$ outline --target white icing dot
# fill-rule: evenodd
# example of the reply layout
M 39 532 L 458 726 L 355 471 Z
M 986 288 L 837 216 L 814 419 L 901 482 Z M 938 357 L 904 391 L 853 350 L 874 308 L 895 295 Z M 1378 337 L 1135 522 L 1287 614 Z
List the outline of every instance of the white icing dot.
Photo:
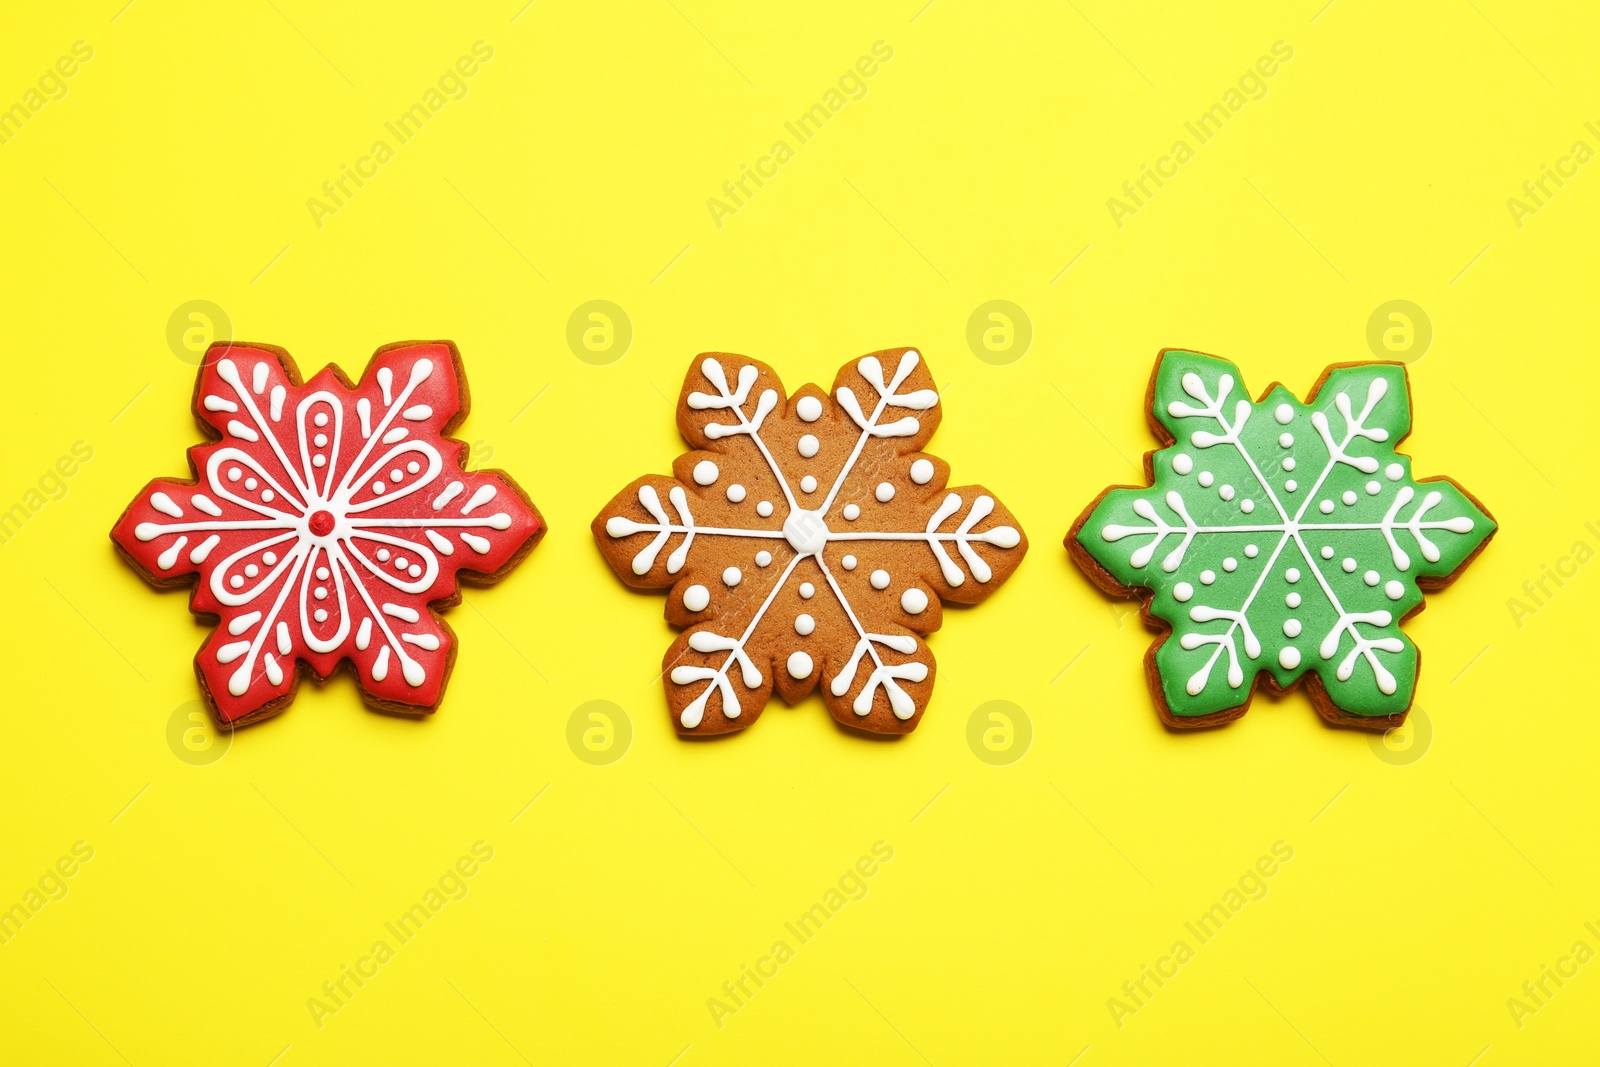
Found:
M 236 574 L 229 579 L 229 583 L 232 588 L 237 589 L 242 587 L 244 583 L 244 578 L 240 575 Z
M 380 548 L 376 553 L 376 557 L 380 562 L 384 562 L 388 561 L 391 555 L 390 551 L 386 548 Z
M 1285 669 L 1293 670 L 1300 665 L 1301 657 L 1299 650 L 1292 646 L 1287 646 L 1279 652 L 1279 663 Z
M 890 583 L 890 574 L 885 570 L 879 569 L 872 572 L 870 579 L 870 583 L 874 589 L 882 590 L 887 588 Z
M 1294 638 L 1299 636 L 1302 631 L 1302 623 L 1297 619 L 1292 618 L 1284 621 L 1282 629 L 1284 634 L 1288 637 Z
M 842 511 L 843 517 L 849 521 L 853 521 L 859 517 L 860 513 L 860 509 L 858 505 L 852 503 L 846 505 Z
M 407 472 L 414 475 L 420 472 L 421 468 L 419 463 L 416 461 L 412 461 L 407 464 L 406 468 Z
M 1357 502 L 1358 494 L 1352 490 L 1345 490 L 1341 496 L 1342 503 L 1349 507 Z
M 404 556 L 400 556 L 395 559 L 394 564 L 397 569 L 405 570 L 409 565 L 409 560 Z
M 773 506 L 769 501 L 763 500 L 756 505 L 756 510 L 759 516 L 764 518 L 772 516 L 773 510 Z
M 706 486 L 713 484 L 719 476 L 720 470 L 717 464 L 709 460 L 703 460 L 694 465 L 692 477 L 698 485 Z
M 876 488 L 874 494 L 876 499 L 880 502 L 886 503 L 892 499 L 895 493 L 894 486 L 887 482 L 881 482 Z
M 314 597 L 318 600 L 322 600 L 326 599 L 328 594 L 325 586 L 318 586 L 313 591 Z
M 330 576 L 330 570 L 326 567 L 318 567 L 315 572 L 315 577 L 320 581 L 326 581 Z
M 1240 503 L 1241 511 L 1246 514 L 1252 513 L 1255 508 L 1255 503 L 1253 499 L 1249 498 L 1243 498 Z
M 1357 567 L 1356 561 L 1353 558 L 1347 557 L 1341 563 L 1342 569 L 1347 573 L 1353 573 Z
M 1300 580 L 1301 572 L 1296 568 L 1289 568 L 1285 573 L 1286 580 L 1291 584 L 1295 584 Z
M 237 467 L 233 467 L 228 471 L 227 476 L 231 482 L 238 482 L 242 476 L 242 470 Z
M 730 566 L 723 571 L 722 578 L 723 583 L 730 587 L 734 587 L 738 585 L 742 577 L 742 573 L 739 568 Z
M 422 575 L 423 569 L 420 565 L 414 564 L 409 568 L 408 573 L 413 579 L 418 578 Z
M 1285 457 L 1281 462 L 1282 468 L 1286 471 L 1293 471 L 1296 466 L 1296 462 L 1293 456 Z
M 1292 609 L 1298 608 L 1302 602 L 1301 595 L 1295 592 L 1290 592 L 1285 598 L 1285 602 L 1288 607 Z
M 772 561 L 772 557 L 771 553 L 765 550 L 760 550 L 755 557 L 755 561 L 758 566 L 764 568 L 770 565 Z
M 742 502 L 746 497 L 746 491 L 745 487 L 737 483 L 733 483 L 728 486 L 726 490 L 726 496 L 729 501 L 736 504 Z
M 1404 476 L 1404 468 L 1399 463 L 1391 463 L 1385 468 L 1384 473 L 1386 478 L 1391 481 L 1398 481 Z
M 1280 403 L 1275 410 L 1274 415 L 1277 422 L 1282 425 L 1286 425 L 1293 420 L 1293 409 L 1286 403 Z
M 402 471 L 399 468 L 391 469 L 389 479 L 397 484 L 402 481 L 404 476 Z
M 841 564 L 844 569 L 848 571 L 853 571 L 857 565 L 857 560 L 855 556 L 851 555 L 846 555 L 841 559 Z
M 321 623 L 326 621 L 328 617 L 328 612 L 323 609 L 318 609 L 313 613 L 313 617 L 316 622 Z
M 1405 588 L 1403 584 L 1397 580 L 1391 580 L 1385 583 L 1384 589 L 1385 595 L 1392 600 L 1397 600 L 1401 599 L 1405 592 Z
M 1363 575 L 1363 580 L 1366 585 L 1370 587 L 1375 587 L 1379 584 L 1380 576 L 1378 572 L 1374 570 L 1368 570 Z
M 255 578 L 259 573 L 259 568 L 254 564 L 249 564 L 244 569 L 244 573 L 247 578 Z
M 1279 435 L 1278 442 L 1282 448 L 1288 448 L 1292 446 L 1294 442 L 1294 437 L 1291 433 L 1285 432 Z
M 253 491 L 257 489 L 259 484 L 256 478 L 247 478 L 244 484 L 244 488 L 248 491 Z
M 262 491 L 261 497 L 264 502 L 270 502 L 275 498 L 275 494 L 272 490 L 268 489 Z
M 1296 491 L 1298 487 L 1296 480 L 1290 479 L 1285 484 L 1286 491 L 1292 493 Z
M 820 441 L 815 435 L 807 434 L 801 437 L 797 443 L 797 449 L 800 455 L 805 458 L 811 458 L 817 455 L 820 448 Z
M 1245 546 L 1244 553 L 1247 558 L 1256 558 L 1259 552 L 1258 546 L 1254 544 L 1248 544 Z
M 1172 460 L 1172 466 L 1175 472 L 1180 475 L 1187 475 L 1193 470 L 1193 462 L 1191 457 L 1185 453 L 1177 453 Z
M 810 493 L 815 492 L 818 486 L 817 479 L 813 476 L 808 474 L 801 479 L 800 486 L 803 492 Z
M 814 664 L 812 658 L 803 651 L 796 651 L 789 656 L 787 662 L 787 669 L 790 676 L 796 679 L 804 679 L 810 677 L 814 670 Z M 815 399 L 809 397 L 805 399 Z
M 263 554 L 263 563 L 269 566 L 275 565 L 278 557 L 274 552 L 269 551 Z
M 684 592 L 682 600 L 685 607 L 692 612 L 698 612 L 704 610 L 710 603 L 710 592 L 705 585 L 695 584 L 688 587 Z
M 1229 572 L 1234 572 L 1238 566 L 1237 558 L 1229 557 L 1224 559 L 1223 564 L 1224 571 Z
M 1173 595 L 1176 600 L 1180 602 L 1186 602 L 1191 599 L 1195 591 L 1193 586 L 1187 582 L 1180 582 L 1173 588 Z
M 815 631 L 815 620 L 809 614 L 801 613 L 795 618 L 794 627 L 797 633 L 802 636 L 808 636 Z
M 800 419 L 808 423 L 817 421 L 823 413 L 823 405 L 817 397 L 808 395 L 799 399 L 796 406 L 796 413 Z
M 1201 583 L 1209 586 L 1215 582 L 1217 576 L 1213 570 L 1207 569 L 1201 572 L 1200 577 Z
M 1375 480 L 1371 480 L 1366 483 L 1365 488 L 1366 492 L 1370 495 L 1377 495 L 1381 490 L 1381 484 Z
M 320 454 L 313 456 L 312 460 L 313 466 L 320 468 L 326 465 L 326 457 Z
M 1214 477 L 1210 471 L 1202 471 L 1198 477 L 1199 484 L 1203 487 L 1209 488 L 1214 483 Z
M 815 588 L 812 583 L 806 582 L 800 585 L 798 589 L 799 595 L 805 599 L 811 599 L 815 594 Z
M 1323 499 L 1318 506 L 1320 512 L 1324 514 L 1330 514 L 1335 510 L 1335 505 L 1331 499 Z
M 913 462 L 910 468 L 910 478 L 915 484 L 924 485 L 931 481 L 935 472 L 934 465 L 928 459 L 920 459 Z
M 922 613 L 927 608 L 929 601 L 927 595 L 919 588 L 913 587 L 905 590 L 901 598 L 901 607 L 908 613 L 913 615 Z
M 1320 551 L 1320 554 L 1323 559 L 1332 559 L 1335 554 L 1335 549 L 1331 546 L 1323 546 Z
M 324 447 L 328 444 L 328 438 L 325 434 L 319 433 L 314 436 L 313 441 L 314 446 L 319 448 Z
M 327 425 L 329 421 L 329 417 L 326 412 L 320 411 L 313 418 L 314 424 L 319 427 L 323 427 Z
M 386 488 L 386 483 L 380 478 L 374 480 L 371 484 L 373 493 L 382 495 Z M 321 458 L 320 456 L 315 458 Z
M 1219 496 L 1225 501 L 1231 501 L 1235 495 L 1235 490 L 1231 485 L 1225 484 L 1219 488 Z

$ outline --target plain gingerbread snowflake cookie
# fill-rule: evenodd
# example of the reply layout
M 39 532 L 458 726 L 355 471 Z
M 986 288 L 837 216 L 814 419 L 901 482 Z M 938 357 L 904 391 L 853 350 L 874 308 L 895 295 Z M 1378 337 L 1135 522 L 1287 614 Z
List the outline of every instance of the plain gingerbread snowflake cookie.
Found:
M 1374 363 L 1330 366 L 1305 404 L 1277 384 L 1252 403 L 1232 362 L 1192 352 L 1167 349 L 1159 358 L 1146 396 L 1150 425 L 1166 447 L 1146 455 L 1147 488 L 1109 488 L 1079 518 L 1065 542 L 1072 556 L 1100 587 L 1115 596 L 1142 598 L 1145 617 L 1165 633 L 1146 656 L 1146 674 L 1163 721 L 1175 727 L 1215 726 L 1245 714 L 1259 677 L 1274 692 L 1305 682 L 1318 712 L 1334 723 L 1385 729 L 1397 725 L 1412 704 L 1420 652 L 1399 627 L 1404 618 L 1424 607 L 1424 592 L 1448 585 L 1485 545 L 1497 527 L 1481 504 L 1449 478 L 1414 479 L 1409 458 L 1394 451 L 1411 426 L 1409 387 L 1403 364 Z
M 468 412 L 468 392 L 458 353 L 451 342 L 393 344 L 377 351 L 356 386 L 332 365 L 303 385 L 290 355 L 271 346 L 218 343 L 207 352 L 192 401 L 195 418 L 211 441 L 188 449 L 195 480 L 157 479 L 144 489 L 116 523 L 111 537 L 123 556 L 152 584 L 164 587 L 195 585 L 190 610 L 219 624 L 195 658 L 202 693 L 221 726 L 234 728 L 278 713 L 292 701 L 302 668 L 320 683 L 348 660 L 365 702 L 382 710 L 414 714 L 436 709 L 455 658 L 455 636 L 436 610 L 459 602 L 458 579 L 489 585 L 510 571 L 544 534 L 543 520 L 519 488 L 501 471 L 463 471 L 466 445 L 447 436 Z
M 739 731 L 756 721 L 774 690 L 792 704 L 817 688 L 838 722 L 875 733 L 902 734 L 916 728 L 933 688 L 935 665 L 924 638 L 941 626 L 943 601 L 977 604 L 997 589 L 1019 565 L 1028 545 L 1014 518 L 981 486 L 947 489 L 948 465 L 921 452 L 940 420 L 939 395 L 917 351 L 891 348 L 851 361 L 838 372 L 831 395 L 810 384 L 790 397 L 771 367 L 744 356 L 708 353 L 694 360 L 680 395 L 676 421 L 694 450 L 674 461 L 674 477 L 646 476 L 625 487 L 594 519 L 593 534 L 606 561 L 628 585 L 667 590 L 666 618 L 685 630 L 664 656 L 664 681 L 675 728 L 685 737 Z

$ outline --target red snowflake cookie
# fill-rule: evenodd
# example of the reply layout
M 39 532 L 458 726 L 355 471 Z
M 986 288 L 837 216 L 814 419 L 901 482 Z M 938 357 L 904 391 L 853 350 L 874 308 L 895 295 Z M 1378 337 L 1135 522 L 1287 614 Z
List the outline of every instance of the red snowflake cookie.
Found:
M 321 683 L 348 659 L 365 702 L 388 712 L 423 713 L 436 709 L 455 658 L 455 636 L 436 610 L 459 602 L 458 578 L 485 585 L 507 574 L 545 533 L 541 516 L 514 482 L 500 471 L 463 472 L 466 445 L 446 436 L 468 412 L 468 392 L 458 353 L 451 342 L 405 343 L 380 348 L 355 386 L 331 364 L 303 385 L 289 353 L 271 346 L 218 343 L 207 352 L 192 401 L 197 422 L 212 440 L 187 451 L 195 480 L 157 479 L 145 487 L 111 531 L 121 554 L 152 584 L 165 587 L 194 583 L 190 610 L 220 622 L 196 657 L 196 670 L 206 701 L 225 728 L 273 716 L 293 701 L 300 663 Z

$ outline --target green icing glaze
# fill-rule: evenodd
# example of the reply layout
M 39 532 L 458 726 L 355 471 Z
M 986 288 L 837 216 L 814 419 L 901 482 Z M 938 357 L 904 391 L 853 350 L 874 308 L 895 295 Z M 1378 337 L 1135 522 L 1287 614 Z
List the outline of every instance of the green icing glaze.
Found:
M 1151 412 L 1177 442 L 1153 454 L 1154 486 L 1109 491 L 1082 522 L 1076 537 L 1082 548 L 1121 585 L 1150 590 L 1149 613 L 1174 629 L 1154 654 L 1162 696 L 1172 716 L 1190 718 L 1232 711 L 1247 703 L 1257 674 L 1265 670 L 1280 687 L 1289 687 L 1308 671 L 1316 673 L 1335 708 L 1351 716 L 1387 716 L 1410 707 L 1419 654 L 1398 623 L 1424 599 L 1417 580 L 1449 577 L 1494 532 L 1495 524 L 1453 482 L 1413 480 L 1409 458 L 1393 451 L 1411 424 L 1405 367 L 1384 363 L 1332 368 L 1317 394 L 1304 405 L 1280 386 L 1253 403 L 1233 363 L 1201 354 L 1167 350 L 1155 370 Z

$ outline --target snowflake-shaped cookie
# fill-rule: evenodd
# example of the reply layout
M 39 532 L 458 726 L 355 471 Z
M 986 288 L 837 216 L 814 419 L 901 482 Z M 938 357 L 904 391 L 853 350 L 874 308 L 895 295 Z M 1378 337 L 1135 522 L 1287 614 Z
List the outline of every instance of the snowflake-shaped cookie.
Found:
M 665 685 L 676 729 L 684 736 L 721 734 L 747 727 L 760 715 L 773 690 L 793 704 L 818 687 L 837 721 L 876 733 L 901 734 L 916 728 L 933 687 L 934 659 L 922 638 L 942 624 L 941 600 L 972 604 L 983 600 L 1009 577 L 1026 551 L 1026 540 L 1011 515 L 981 486 L 947 490 L 948 465 L 920 452 L 940 421 L 939 395 L 916 350 L 890 349 L 849 362 L 837 374 L 831 396 L 808 384 L 790 398 L 769 366 L 742 356 L 710 353 L 695 360 L 682 389 L 677 415 L 680 431 L 695 449 L 674 461 L 675 478 L 646 476 L 627 486 L 594 520 L 593 531 L 604 557 L 625 583 L 640 588 L 669 588 L 666 619 L 686 630 L 664 656 Z
M 501 472 L 463 472 L 466 444 L 445 437 L 468 411 L 467 387 L 454 344 L 440 342 L 391 345 L 376 352 L 357 386 L 331 365 L 304 385 L 289 354 L 271 346 L 218 343 L 207 352 L 192 401 L 196 419 L 213 441 L 188 449 L 195 480 L 158 479 L 147 486 L 118 520 L 111 537 L 124 556 L 148 581 L 161 587 L 195 583 L 190 610 L 220 621 L 196 657 L 196 670 L 206 699 L 221 726 L 239 726 L 278 713 L 293 699 L 301 662 L 319 682 L 349 659 L 365 701 L 383 710 L 418 713 L 436 708 L 455 657 L 454 634 L 433 609 L 459 602 L 458 577 L 483 584 L 499 580 L 545 532 L 542 519 L 517 486 Z
M 1163 720 L 1174 726 L 1212 726 L 1245 714 L 1260 671 L 1275 692 L 1306 679 L 1313 702 L 1323 717 L 1340 724 L 1388 728 L 1399 722 L 1411 705 L 1419 663 L 1419 651 L 1399 628 L 1401 620 L 1423 607 L 1423 592 L 1447 585 L 1490 539 L 1496 524 L 1477 501 L 1448 478 L 1414 480 L 1408 458 L 1394 451 L 1411 426 L 1409 387 L 1403 364 L 1377 363 L 1330 366 L 1305 404 L 1277 384 L 1252 404 L 1234 364 L 1211 356 L 1167 349 L 1158 361 L 1147 396 L 1151 426 L 1167 446 L 1146 456 L 1148 488 L 1109 488 L 1080 518 L 1066 540 L 1071 554 L 1096 582 L 1113 595 L 1144 598 L 1146 615 L 1171 629 L 1147 655 L 1147 674 Z

